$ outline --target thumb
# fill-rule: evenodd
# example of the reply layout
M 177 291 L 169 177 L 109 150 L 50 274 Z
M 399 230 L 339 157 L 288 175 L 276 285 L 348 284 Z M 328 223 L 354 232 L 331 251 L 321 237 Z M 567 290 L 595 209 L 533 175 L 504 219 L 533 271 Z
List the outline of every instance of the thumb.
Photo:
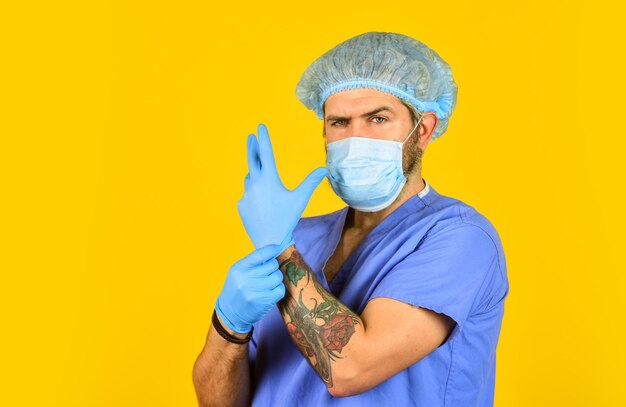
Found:
M 308 198 L 311 196 L 314 191 L 319 185 L 324 178 L 328 175 L 328 171 L 326 167 L 319 167 L 310 173 L 300 185 L 296 189 L 297 193 L 304 195 Z

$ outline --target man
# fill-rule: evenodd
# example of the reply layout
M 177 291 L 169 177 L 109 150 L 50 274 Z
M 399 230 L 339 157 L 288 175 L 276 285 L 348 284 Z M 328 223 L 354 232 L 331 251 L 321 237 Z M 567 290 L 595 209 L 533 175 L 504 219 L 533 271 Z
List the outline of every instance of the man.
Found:
M 343 42 L 320 57 L 305 72 L 296 90 L 300 100 L 323 120 L 328 164 L 315 170 L 293 192 L 284 188 L 277 173 L 267 128 L 262 125 L 248 139 L 248 166 L 244 195 L 238 204 L 239 213 L 256 250 L 231 268 L 217 303 L 206 345 L 194 365 L 194 383 L 200 405 L 317 406 L 393 405 L 404 406 L 493 406 L 496 347 L 502 322 L 504 302 L 509 290 L 504 253 L 498 234 L 489 221 L 468 204 L 439 194 L 421 175 L 421 158 L 426 146 L 445 131 L 456 102 L 457 88 L 448 65 L 433 51 L 415 39 L 394 33 L 366 33 Z M 325 176 L 348 206 L 330 214 L 300 219 L 310 197 Z

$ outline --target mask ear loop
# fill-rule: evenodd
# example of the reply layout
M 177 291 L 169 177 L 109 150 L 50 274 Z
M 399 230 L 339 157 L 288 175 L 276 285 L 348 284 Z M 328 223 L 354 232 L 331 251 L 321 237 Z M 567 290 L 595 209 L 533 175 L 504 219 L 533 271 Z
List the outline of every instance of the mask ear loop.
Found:
M 424 116 L 424 114 L 421 114 L 419 119 L 418 120 L 418 121 L 414 127 L 409 134 L 402 143 L 402 145 L 404 144 L 413 133 L 416 128 L 417 128 L 421 121 Z

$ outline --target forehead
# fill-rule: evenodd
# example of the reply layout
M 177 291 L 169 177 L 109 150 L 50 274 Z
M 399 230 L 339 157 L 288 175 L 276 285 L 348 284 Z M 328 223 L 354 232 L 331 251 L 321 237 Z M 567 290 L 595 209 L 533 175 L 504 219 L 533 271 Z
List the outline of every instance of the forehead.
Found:
M 395 112 L 399 113 L 403 106 L 402 102 L 395 96 L 389 93 L 367 88 L 358 88 L 341 91 L 331 95 L 326 100 L 324 104 L 324 111 L 325 115 L 336 115 L 349 116 L 369 111 L 382 106 L 386 106 L 392 108 Z

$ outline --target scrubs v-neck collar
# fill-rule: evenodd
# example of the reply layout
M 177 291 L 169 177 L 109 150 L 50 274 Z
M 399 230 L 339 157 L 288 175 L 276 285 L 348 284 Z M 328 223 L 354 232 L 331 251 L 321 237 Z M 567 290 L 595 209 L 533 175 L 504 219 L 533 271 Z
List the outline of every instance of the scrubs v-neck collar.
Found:
M 333 278 L 329 286 L 324 271 L 326 264 L 336 249 L 340 239 L 345 223 L 349 207 L 347 206 L 340 210 L 336 220 L 330 232 L 329 244 L 326 249 L 324 256 L 325 260 L 320 271 L 322 282 L 325 288 L 337 297 L 346 278 L 360 254 L 373 238 L 392 229 L 396 224 L 411 213 L 414 213 L 428 206 L 435 199 L 437 192 L 428 183 L 423 177 L 426 186 L 418 193 L 412 196 L 399 207 L 397 208 L 370 231 L 344 262 Z

